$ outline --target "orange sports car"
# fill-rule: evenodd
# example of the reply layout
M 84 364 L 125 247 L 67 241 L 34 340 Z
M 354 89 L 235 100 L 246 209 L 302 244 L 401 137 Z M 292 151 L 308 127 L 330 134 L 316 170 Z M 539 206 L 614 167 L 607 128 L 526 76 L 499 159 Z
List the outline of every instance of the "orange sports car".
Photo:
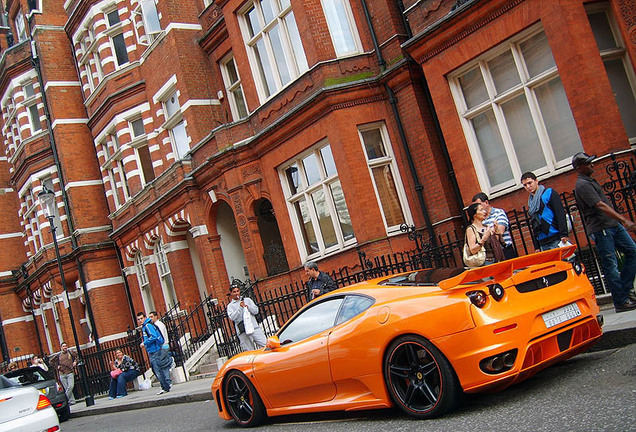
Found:
M 256 426 L 268 416 L 326 411 L 371 409 L 397 406 L 405 412 L 422 419 L 438 416 L 452 409 L 463 392 L 469 393 L 500 389 L 533 375 L 539 370 L 588 349 L 602 336 L 602 320 L 593 289 L 580 264 L 561 261 L 575 250 L 572 246 L 525 256 L 477 269 L 426 269 L 368 281 L 331 292 L 309 303 L 295 314 L 267 343 L 266 349 L 238 354 L 224 364 L 211 386 L 221 419 L 234 420 L 241 426 Z

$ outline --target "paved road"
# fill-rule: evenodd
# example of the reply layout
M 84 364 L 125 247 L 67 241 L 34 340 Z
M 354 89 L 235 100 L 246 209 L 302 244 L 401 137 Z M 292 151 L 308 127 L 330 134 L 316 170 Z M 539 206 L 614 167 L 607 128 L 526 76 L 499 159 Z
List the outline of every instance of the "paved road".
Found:
M 636 343 L 622 348 L 585 354 L 545 370 L 531 379 L 498 393 L 469 396 L 458 410 L 440 419 L 424 421 L 413 420 L 394 410 L 370 411 L 352 414 L 335 413 L 277 418 L 257 431 L 295 431 L 301 428 L 317 432 L 396 432 L 417 430 L 470 432 L 487 431 L 636 431 Z M 233 423 L 219 420 L 214 401 L 206 401 L 72 419 L 62 425 L 64 431 L 125 432 L 129 431 L 184 432 L 239 430 Z

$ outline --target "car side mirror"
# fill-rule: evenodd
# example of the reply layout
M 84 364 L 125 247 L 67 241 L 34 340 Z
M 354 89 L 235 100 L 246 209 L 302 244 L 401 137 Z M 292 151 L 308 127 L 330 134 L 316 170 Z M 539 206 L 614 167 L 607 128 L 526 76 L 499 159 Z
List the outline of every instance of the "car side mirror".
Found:
M 281 347 L 280 339 L 276 336 L 272 336 L 267 339 L 266 346 L 266 348 L 273 350 Z

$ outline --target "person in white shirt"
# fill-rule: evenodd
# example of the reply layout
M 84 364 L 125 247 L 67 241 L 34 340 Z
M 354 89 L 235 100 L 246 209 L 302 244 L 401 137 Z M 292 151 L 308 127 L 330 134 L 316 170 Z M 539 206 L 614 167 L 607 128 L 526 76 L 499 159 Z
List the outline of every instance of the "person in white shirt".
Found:
M 228 316 L 235 324 L 236 329 L 242 349 L 246 351 L 263 348 L 266 344 L 266 337 L 258 323 L 255 316 L 259 311 L 258 306 L 248 297 L 241 298 L 240 286 L 231 286 L 230 296 L 232 300 L 227 306 L 227 312 Z M 247 307 L 254 330 L 251 334 L 246 334 L 244 322 L 244 311 Z

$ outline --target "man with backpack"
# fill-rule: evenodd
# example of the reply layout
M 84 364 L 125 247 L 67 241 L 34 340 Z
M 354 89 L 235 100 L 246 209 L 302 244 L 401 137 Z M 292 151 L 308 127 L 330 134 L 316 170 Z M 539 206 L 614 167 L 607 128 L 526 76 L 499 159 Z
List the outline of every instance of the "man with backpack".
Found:
M 533 241 L 536 251 L 543 251 L 559 247 L 559 244 L 565 244 L 569 242 L 568 234 L 570 230 L 567 221 L 567 216 L 557 192 L 551 188 L 546 189 L 532 172 L 527 172 L 522 175 L 521 180 L 522 185 L 529 194 L 528 205 L 528 212 L 531 221 L 533 234 Z
M 164 339 L 158 327 L 152 323 L 151 318 L 147 318 L 144 312 L 137 313 L 137 323 L 142 326 L 143 341 L 141 344 L 147 351 L 152 368 L 161 385 L 161 389 L 156 395 L 161 395 L 170 391 L 171 385 L 170 369 L 172 362 L 172 358 L 167 350 L 161 349 L 164 343 Z

